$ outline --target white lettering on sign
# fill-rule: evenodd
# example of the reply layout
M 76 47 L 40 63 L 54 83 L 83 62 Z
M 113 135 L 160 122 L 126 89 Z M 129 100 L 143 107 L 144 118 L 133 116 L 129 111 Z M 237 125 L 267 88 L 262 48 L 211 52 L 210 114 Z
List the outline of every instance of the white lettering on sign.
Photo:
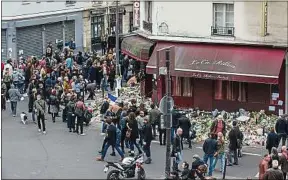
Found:
M 133 26 L 136 27 L 140 27 L 140 2 L 139 0 L 135 0 L 133 6 Z
M 211 79 L 224 80 L 229 80 L 229 77 L 224 75 L 212 74 L 208 74 L 202 73 L 204 74 L 200 73 L 192 73 L 194 74 L 190 75 L 190 77 L 195 78 Z
M 219 60 L 219 61 L 202 60 L 193 60 L 191 64 L 189 65 L 213 65 L 222 66 L 229 67 L 235 69 L 236 67 L 235 65 L 230 62 L 226 61 Z

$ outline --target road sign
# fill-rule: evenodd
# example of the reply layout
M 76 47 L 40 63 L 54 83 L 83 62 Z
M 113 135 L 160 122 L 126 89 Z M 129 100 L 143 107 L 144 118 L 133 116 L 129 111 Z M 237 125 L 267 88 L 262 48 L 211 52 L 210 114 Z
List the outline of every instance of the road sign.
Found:
M 165 96 L 160 100 L 159 109 L 160 111 L 165 114 L 169 112 L 170 111 L 172 111 L 174 106 L 174 101 L 172 97 Z M 167 107 L 168 105 L 167 109 L 165 108 L 167 104 Z M 168 112 L 167 111 L 168 108 Z

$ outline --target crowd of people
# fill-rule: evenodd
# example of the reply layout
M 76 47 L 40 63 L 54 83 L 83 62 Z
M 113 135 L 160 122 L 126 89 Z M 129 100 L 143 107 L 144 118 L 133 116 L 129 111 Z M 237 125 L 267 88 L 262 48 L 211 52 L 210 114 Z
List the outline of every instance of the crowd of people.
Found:
M 88 126 L 93 114 L 93 109 L 85 105 L 85 96 L 89 94 L 87 100 L 95 100 L 95 93 L 101 91 L 115 91 L 116 68 L 118 67 L 124 83 L 135 75 L 138 79 L 142 78 L 143 71 L 137 69 L 134 64 L 128 56 L 120 55 L 120 67 L 116 66 L 115 49 L 110 49 L 102 57 L 97 54 L 90 55 L 80 52 L 74 54 L 75 48 L 66 47 L 62 50 L 53 51 L 53 47 L 50 42 L 46 49 L 46 54 L 41 58 L 34 57 L 20 58 L 18 62 L 9 59 L 6 63 L 2 62 L 1 67 L 1 109 L 6 111 L 6 104 L 10 103 L 13 117 L 17 116 L 17 102 L 27 97 L 28 99 L 27 113 L 24 111 L 19 114 L 24 125 L 29 118 L 37 125 L 38 131 L 46 134 L 46 127 L 47 113 L 51 115 L 52 122 L 55 123 L 59 118 L 66 123 L 69 131 L 81 135 L 85 135 L 83 128 L 84 124 Z M 158 140 L 161 146 L 166 144 L 166 129 L 163 115 L 153 103 L 149 109 L 142 103 L 138 106 L 137 100 L 133 99 L 129 102 L 118 102 L 112 105 L 110 99 L 106 97 L 100 108 L 102 127 L 101 132 L 106 136 L 99 151 L 101 155 L 96 159 L 103 162 L 109 148 L 112 147 L 111 156 L 115 156 L 115 149 L 123 160 L 127 148 L 130 156 L 136 155 L 134 150 L 136 146 L 138 154 L 145 153 L 146 157 L 145 163 L 149 164 L 152 162 L 151 145 L 152 140 Z M 232 128 L 228 133 L 223 116 L 219 115 L 211 125 L 209 138 L 203 144 L 204 157 L 202 159 L 197 155 L 193 156 L 192 170 L 198 169 L 193 174 L 185 175 L 186 171 L 189 166 L 188 162 L 183 163 L 182 179 L 193 179 L 196 175 L 201 178 L 206 166 L 208 170 L 207 176 L 212 176 L 218 162 L 220 160 L 220 171 L 224 173 L 226 157 L 228 161 L 227 166 L 238 166 L 238 158 L 242 156 L 241 148 L 242 148 L 243 135 L 238 126 L 237 121 L 233 121 Z M 277 120 L 276 133 L 273 127 L 267 138 L 266 147 L 269 153 L 264 157 L 259 166 L 259 179 L 266 179 L 270 177 L 281 177 L 285 179 L 288 171 L 288 158 L 287 149 L 285 145 L 288 132 L 288 122 L 284 117 Z M 175 108 L 172 112 L 171 138 L 172 142 L 173 171 L 178 172 L 180 163 L 183 159 L 183 142 L 187 142 L 188 148 L 192 148 L 192 140 L 196 133 L 192 131 L 194 125 L 186 115 L 177 112 Z M 277 148 L 282 138 L 282 152 L 278 155 Z M 225 139 L 229 140 L 228 151 L 226 154 Z M 281 166 L 281 170 L 277 167 Z

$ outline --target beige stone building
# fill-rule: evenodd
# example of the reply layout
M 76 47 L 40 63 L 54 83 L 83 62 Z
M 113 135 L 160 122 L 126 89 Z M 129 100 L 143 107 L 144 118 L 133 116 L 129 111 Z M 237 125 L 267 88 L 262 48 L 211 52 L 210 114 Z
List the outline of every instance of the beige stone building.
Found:
M 115 15 L 116 8 L 116 4 L 113 2 L 108 2 L 96 1 L 91 3 L 91 6 L 86 8 L 83 12 L 83 48 L 86 50 L 101 50 L 101 37 L 105 35 L 109 35 L 115 30 L 116 24 L 116 13 Z M 120 34 L 126 34 L 133 31 L 133 11 L 132 7 L 133 3 L 126 1 L 119 3 L 119 16 Z

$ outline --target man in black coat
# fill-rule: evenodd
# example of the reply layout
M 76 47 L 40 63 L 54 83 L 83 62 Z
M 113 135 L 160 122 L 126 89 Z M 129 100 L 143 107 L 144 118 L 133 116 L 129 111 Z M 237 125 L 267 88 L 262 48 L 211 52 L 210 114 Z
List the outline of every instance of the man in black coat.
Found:
M 179 119 L 179 126 L 183 131 L 183 133 L 181 137 L 181 141 L 183 142 L 183 138 L 186 138 L 189 144 L 189 148 L 192 148 L 191 141 L 191 139 L 189 135 L 190 130 L 191 126 L 191 123 L 189 119 L 184 115 L 182 115 Z M 183 148 L 183 147 L 182 145 L 182 150 Z M 181 144 L 183 145 L 183 143 Z
M 172 156 L 176 157 L 175 158 L 175 160 L 173 162 L 173 171 L 179 171 L 178 166 L 180 162 L 182 159 L 182 147 L 183 147 L 182 143 L 181 138 L 183 131 L 181 128 L 178 128 L 175 136 L 173 140 L 172 149 Z
M 151 157 L 151 151 L 150 149 L 151 143 L 153 139 L 152 130 L 152 126 L 149 122 L 147 117 L 144 118 L 143 135 L 143 149 L 147 157 L 147 160 L 145 162 L 146 164 L 150 164 L 152 160 Z
M 282 139 L 282 146 L 285 146 L 286 142 L 287 135 L 288 125 L 286 120 L 282 117 L 280 117 L 277 121 L 275 127 L 275 129 L 278 135 L 279 140 L 279 144 L 281 139 Z
M 116 130 L 117 132 L 116 126 L 112 123 L 112 119 L 111 118 L 107 118 L 106 123 L 108 124 L 106 138 L 105 137 L 106 143 L 104 149 L 103 149 L 101 157 L 98 157 L 97 160 L 100 161 L 104 161 L 105 156 L 109 147 L 112 146 L 112 148 L 115 148 L 117 152 L 118 152 L 121 157 L 121 161 L 123 160 L 124 156 L 124 155 L 119 146 L 116 146 L 117 135 Z
M 229 159 L 228 166 L 232 166 L 232 156 L 234 156 L 234 165 L 238 165 L 238 158 L 237 149 L 240 148 L 240 142 L 243 136 L 243 135 L 238 126 L 236 121 L 233 121 L 232 126 L 233 124 L 233 127 L 230 132 L 229 131 L 228 138 L 230 143 L 229 144 L 229 156 L 228 161 Z

